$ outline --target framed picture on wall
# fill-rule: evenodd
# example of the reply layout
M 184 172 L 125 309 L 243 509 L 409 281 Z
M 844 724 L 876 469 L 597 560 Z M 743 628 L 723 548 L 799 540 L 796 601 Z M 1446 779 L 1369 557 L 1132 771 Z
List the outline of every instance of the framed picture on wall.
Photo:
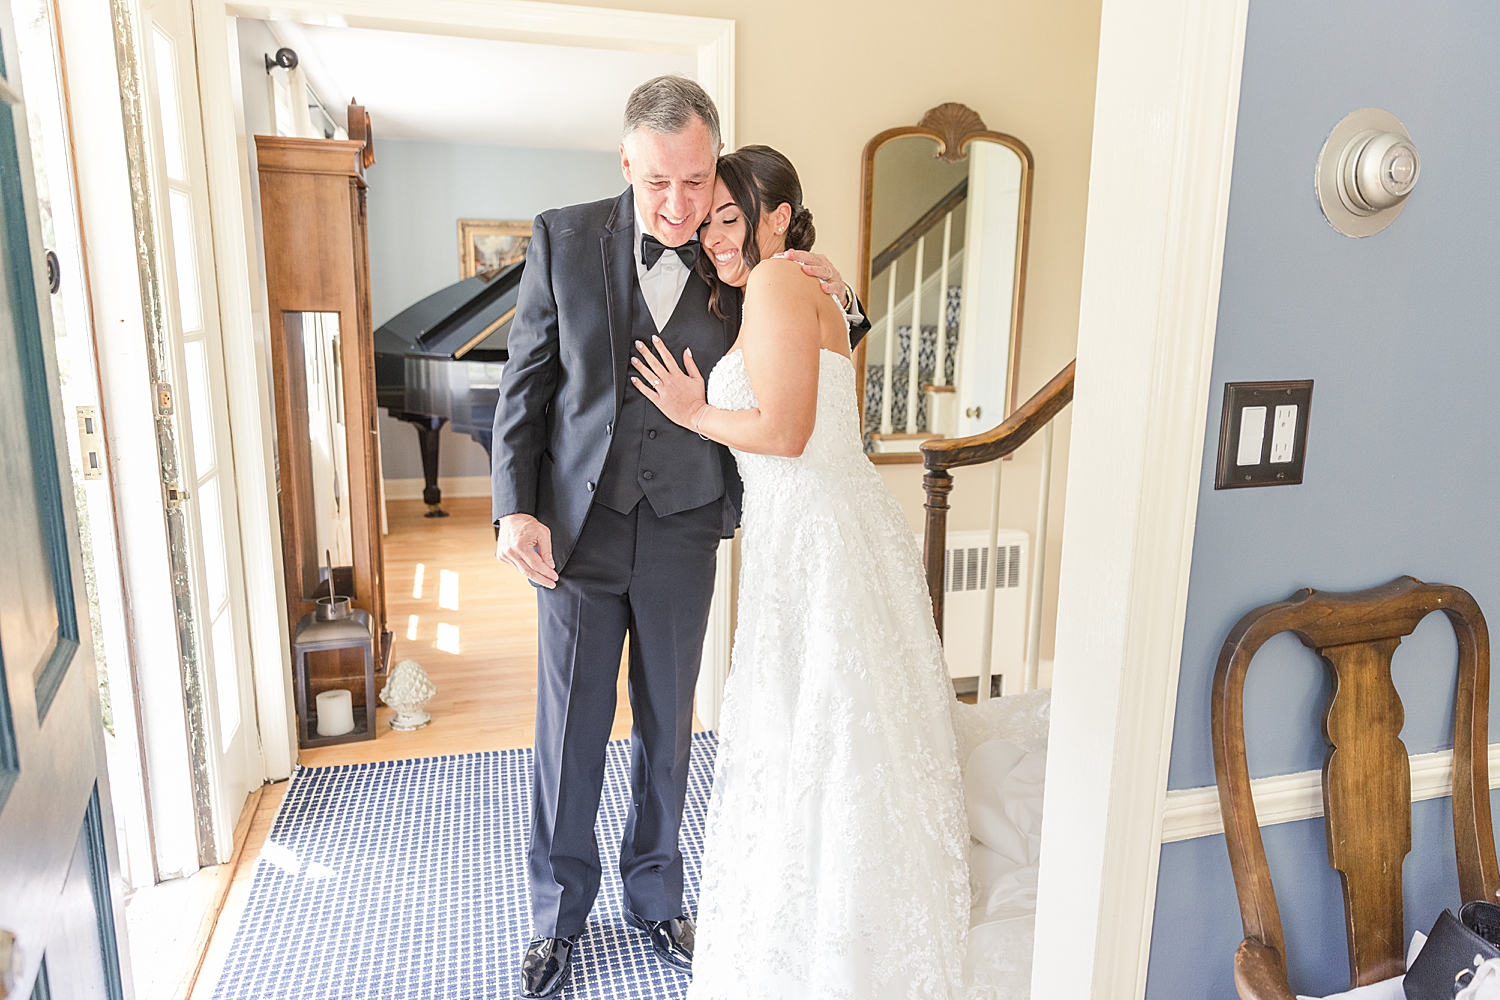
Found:
M 497 270 L 524 259 L 532 231 L 532 221 L 460 219 L 458 223 L 460 258 L 460 276 L 464 279 L 493 270 Z

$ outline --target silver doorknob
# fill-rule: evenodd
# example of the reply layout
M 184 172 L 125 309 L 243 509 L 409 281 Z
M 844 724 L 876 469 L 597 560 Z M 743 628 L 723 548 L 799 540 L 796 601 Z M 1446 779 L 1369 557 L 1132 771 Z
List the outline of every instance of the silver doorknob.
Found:
M 24 971 L 24 962 L 22 952 L 14 934 L 8 930 L 0 929 L 0 1000 L 8 998 Z

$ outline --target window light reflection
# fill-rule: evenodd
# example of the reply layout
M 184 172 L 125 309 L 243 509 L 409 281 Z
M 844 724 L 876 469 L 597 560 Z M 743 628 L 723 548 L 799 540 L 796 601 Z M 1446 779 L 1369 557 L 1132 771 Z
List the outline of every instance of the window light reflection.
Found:
M 418 631 L 419 616 L 414 614 L 409 616 L 406 637 L 409 640 L 416 640 Z
M 412 595 L 414 599 L 421 599 L 422 595 L 425 570 L 425 566 L 421 563 L 417 563 L 415 569 L 415 575 Z
M 457 655 L 460 651 L 460 631 L 458 626 L 441 621 L 437 626 L 437 637 L 435 645 L 438 650 Z
M 458 589 L 459 577 L 458 572 L 444 569 L 440 571 L 439 597 L 438 602 L 440 608 L 451 610 L 458 610 Z
M 301 861 L 294 851 L 274 841 L 267 840 L 260 853 L 260 859 L 290 874 L 295 875 L 300 871 Z

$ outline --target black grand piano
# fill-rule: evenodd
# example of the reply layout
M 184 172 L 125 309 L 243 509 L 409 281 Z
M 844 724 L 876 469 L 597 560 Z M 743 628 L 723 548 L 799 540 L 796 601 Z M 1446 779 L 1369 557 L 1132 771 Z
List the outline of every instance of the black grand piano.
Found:
M 374 332 L 377 401 L 393 418 L 412 424 L 420 439 L 424 478 L 424 502 L 429 506 L 427 517 L 444 517 L 438 480 L 439 433 L 445 422 L 491 451 L 493 421 L 510 325 L 514 317 L 524 260 L 503 268 L 471 277 L 439 291 L 410 306 Z

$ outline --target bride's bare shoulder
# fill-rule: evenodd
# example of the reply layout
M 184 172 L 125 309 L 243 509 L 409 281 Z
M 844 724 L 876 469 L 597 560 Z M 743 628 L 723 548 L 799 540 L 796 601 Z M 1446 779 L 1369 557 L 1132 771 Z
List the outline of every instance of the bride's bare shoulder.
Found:
M 821 292 L 818 280 L 804 273 L 800 264 L 784 258 L 774 257 L 762 261 L 751 270 L 746 288 L 747 301 L 751 295 L 793 296 L 799 298 L 805 297 L 811 303 Z

